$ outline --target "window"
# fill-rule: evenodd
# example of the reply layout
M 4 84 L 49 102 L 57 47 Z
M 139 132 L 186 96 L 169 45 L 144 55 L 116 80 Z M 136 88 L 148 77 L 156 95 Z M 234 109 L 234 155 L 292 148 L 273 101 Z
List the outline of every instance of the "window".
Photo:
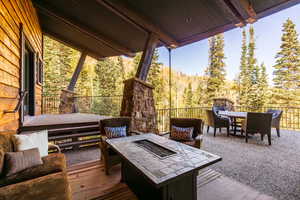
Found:
M 37 66 L 36 73 L 36 78 L 37 84 L 42 85 L 43 83 L 43 62 L 41 58 L 40 58 L 38 54 L 37 55 L 37 59 L 36 68 Z

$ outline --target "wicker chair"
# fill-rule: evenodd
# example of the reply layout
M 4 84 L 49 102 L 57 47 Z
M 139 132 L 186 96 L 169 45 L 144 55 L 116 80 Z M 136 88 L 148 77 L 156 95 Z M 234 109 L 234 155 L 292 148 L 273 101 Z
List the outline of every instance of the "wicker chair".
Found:
M 203 127 L 204 123 L 201 119 L 191 118 L 171 118 L 170 121 L 170 131 L 172 128 L 172 126 L 181 127 L 192 127 L 194 128 L 193 133 L 193 140 L 191 141 L 177 141 L 191 146 L 198 148 L 202 148 L 201 147 L 203 139 Z
M 209 128 L 212 127 L 214 128 L 214 136 L 216 136 L 216 130 L 218 127 L 221 131 L 221 128 L 227 128 L 227 136 L 229 136 L 230 132 L 230 128 L 231 122 L 230 118 L 224 117 L 219 115 L 215 112 L 212 110 L 206 110 L 206 117 L 207 133 L 209 132 Z
M 101 158 L 104 162 L 105 171 L 107 175 L 109 175 L 109 171 L 111 167 L 120 163 L 121 163 L 121 157 L 107 144 L 106 139 L 107 139 L 104 127 L 117 127 L 126 126 L 126 135 L 129 136 L 134 134 L 130 131 L 131 118 L 129 117 L 120 117 L 118 118 L 113 118 L 100 120 L 100 133 L 101 135 L 100 140 Z
M 280 122 L 283 111 L 279 110 L 276 110 L 270 109 L 266 112 L 268 113 L 272 113 L 272 127 L 275 128 L 276 128 L 278 138 L 279 136 L 280 138 Z
M 261 134 L 261 140 L 263 141 L 265 135 L 269 136 L 268 137 L 268 142 L 270 146 L 271 144 L 271 131 L 272 117 L 272 113 L 260 113 L 248 112 L 247 114 L 247 118 L 246 120 L 242 122 L 242 133 L 245 132 L 245 136 L 246 144 L 248 141 L 248 135 L 250 134 L 252 135 L 257 133 Z

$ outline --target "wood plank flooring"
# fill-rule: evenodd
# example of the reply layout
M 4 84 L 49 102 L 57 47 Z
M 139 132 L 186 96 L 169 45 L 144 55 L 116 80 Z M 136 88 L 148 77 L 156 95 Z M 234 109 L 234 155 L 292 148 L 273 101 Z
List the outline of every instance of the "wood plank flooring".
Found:
M 84 163 L 68 168 L 68 175 L 74 200 L 138 200 L 136 196 L 132 192 L 125 184 L 120 183 L 120 166 L 114 167 L 111 171 L 111 175 L 107 176 L 105 174 L 103 164 L 98 160 Z M 222 175 L 219 173 L 209 169 L 200 171 L 198 178 L 198 188 L 197 199 L 200 200 L 276 200 L 273 198 L 263 194 L 247 186 Z

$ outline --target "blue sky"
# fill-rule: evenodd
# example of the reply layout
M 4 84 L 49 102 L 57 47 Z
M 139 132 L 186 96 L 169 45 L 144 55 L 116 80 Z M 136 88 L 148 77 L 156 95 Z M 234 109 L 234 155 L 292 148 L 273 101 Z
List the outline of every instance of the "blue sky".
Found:
M 300 4 L 259 20 L 254 24 L 256 40 L 256 56 L 259 64 L 263 62 L 266 64 L 269 79 L 272 79 L 273 66 L 275 63 L 275 56 L 279 49 L 281 44 L 282 24 L 289 18 L 296 24 L 297 32 L 300 33 Z M 182 47 L 178 48 L 172 51 L 172 67 L 178 71 L 181 71 L 187 74 L 194 74 L 203 75 L 208 63 L 208 39 Z M 237 75 L 239 71 L 239 67 L 242 35 L 242 29 L 238 28 L 224 33 L 225 41 L 226 70 L 228 79 L 233 80 Z M 159 61 L 163 63 L 167 66 L 168 64 L 168 51 L 163 47 L 159 49 Z

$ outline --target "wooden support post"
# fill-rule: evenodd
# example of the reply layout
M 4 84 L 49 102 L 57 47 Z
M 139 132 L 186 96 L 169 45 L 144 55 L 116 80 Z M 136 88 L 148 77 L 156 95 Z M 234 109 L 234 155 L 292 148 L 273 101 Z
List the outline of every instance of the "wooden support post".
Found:
M 69 92 L 70 91 L 74 91 L 75 86 L 79 76 L 84 64 L 87 54 L 86 52 L 82 52 L 81 56 L 79 60 L 76 68 L 74 72 L 68 87 Z
M 144 49 L 143 54 L 142 56 L 137 70 L 136 77 L 137 78 L 141 80 L 146 81 L 149 70 L 154 52 L 157 45 L 159 41 L 159 39 L 154 33 L 150 33 Z

